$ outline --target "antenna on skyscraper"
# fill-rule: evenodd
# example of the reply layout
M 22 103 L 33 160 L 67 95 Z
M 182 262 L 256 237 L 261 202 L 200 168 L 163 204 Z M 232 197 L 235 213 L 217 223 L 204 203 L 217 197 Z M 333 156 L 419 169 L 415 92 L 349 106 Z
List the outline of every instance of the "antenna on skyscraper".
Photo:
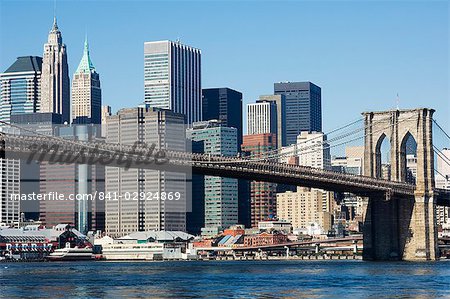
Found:
M 56 14 L 57 4 L 57 0 L 54 0 L 54 19 L 56 19 Z
M 397 93 L 396 103 L 397 107 L 397 110 L 399 110 L 399 103 L 400 99 L 399 98 L 399 94 Z

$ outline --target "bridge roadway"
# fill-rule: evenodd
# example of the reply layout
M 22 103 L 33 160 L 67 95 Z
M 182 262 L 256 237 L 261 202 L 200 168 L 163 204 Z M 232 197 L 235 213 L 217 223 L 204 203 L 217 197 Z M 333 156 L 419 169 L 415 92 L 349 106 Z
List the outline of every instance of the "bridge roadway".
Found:
M 148 148 L 128 145 L 99 142 L 90 142 L 63 140 L 52 137 L 47 137 L 20 135 L 15 135 L 0 133 L 0 151 L 4 151 L 6 158 L 37 159 L 43 161 L 53 161 L 57 158 L 71 156 L 71 163 L 88 164 L 97 164 L 99 159 L 107 160 L 107 165 L 115 167 L 125 167 L 124 161 L 128 161 L 128 167 L 190 173 L 197 173 L 207 175 L 263 181 L 309 187 L 339 192 L 349 192 L 362 196 L 368 196 L 372 194 L 385 194 L 388 198 L 392 195 L 409 197 L 414 195 L 415 186 L 404 182 L 397 182 L 364 176 L 341 173 L 303 166 L 293 165 L 267 160 L 252 160 L 236 157 L 225 157 L 203 154 L 164 150 L 167 163 L 142 162 L 148 155 Z M 450 197 L 448 191 L 442 190 L 436 193 L 442 198 L 442 202 L 448 205 Z M 156 157 L 155 152 L 150 157 Z

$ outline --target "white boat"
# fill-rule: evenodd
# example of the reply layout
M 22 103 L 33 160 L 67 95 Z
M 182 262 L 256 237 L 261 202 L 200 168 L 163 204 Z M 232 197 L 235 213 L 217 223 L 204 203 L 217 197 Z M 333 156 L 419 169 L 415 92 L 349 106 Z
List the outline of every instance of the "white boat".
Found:
M 57 249 L 53 252 L 47 257 L 50 260 L 58 261 L 65 260 L 91 260 L 92 258 L 92 248 L 86 247 L 82 248 L 76 247 L 72 248 L 70 247 L 70 243 L 66 243 L 66 247 L 65 248 Z

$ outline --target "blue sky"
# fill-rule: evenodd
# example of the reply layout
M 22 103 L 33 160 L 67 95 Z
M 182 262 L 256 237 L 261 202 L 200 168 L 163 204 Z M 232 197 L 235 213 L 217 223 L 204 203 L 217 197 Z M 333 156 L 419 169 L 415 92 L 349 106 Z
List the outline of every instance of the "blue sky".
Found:
M 89 36 L 91 57 L 101 77 L 104 104 L 112 105 L 114 111 L 121 107 L 137 106 L 143 100 L 143 43 L 147 41 L 180 38 L 182 42 L 202 49 L 202 87 L 229 87 L 243 92 L 245 103 L 253 102 L 260 94 L 273 94 L 273 83 L 281 81 L 311 81 L 322 87 L 322 98 L 324 131 L 328 131 L 359 117 L 360 113 L 367 110 L 383 110 L 396 107 L 396 94 L 400 95 L 400 108 L 425 106 L 437 109 L 436 118 L 449 129 L 450 102 L 449 89 L 449 7 L 448 1 L 402 1 L 388 2 L 360 1 L 330 2 L 296 1 L 259 2 L 253 1 L 201 1 L 197 2 L 185 1 L 59 1 L 57 5 L 58 23 L 68 50 L 70 74 L 74 72 L 81 58 L 85 31 Z M 0 1 L 0 70 L 5 70 L 18 55 L 42 55 L 43 46 L 52 24 L 54 1 Z

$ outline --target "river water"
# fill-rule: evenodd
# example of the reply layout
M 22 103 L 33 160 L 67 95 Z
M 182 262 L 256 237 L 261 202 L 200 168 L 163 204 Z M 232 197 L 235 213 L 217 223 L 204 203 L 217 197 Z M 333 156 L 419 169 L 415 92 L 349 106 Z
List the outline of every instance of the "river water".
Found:
M 450 261 L 431 262 L 425 263 L 344 261 L 340 260 L 320 261 L 209 261 L 149 262 L 57 262 L 35 263 L 0 263 L 0 297 L 5 298 L 117 298 L 121 297 L 144 298 L 300 298 L 349 298 L 412 297 L 423 298 L 450 297 Z

